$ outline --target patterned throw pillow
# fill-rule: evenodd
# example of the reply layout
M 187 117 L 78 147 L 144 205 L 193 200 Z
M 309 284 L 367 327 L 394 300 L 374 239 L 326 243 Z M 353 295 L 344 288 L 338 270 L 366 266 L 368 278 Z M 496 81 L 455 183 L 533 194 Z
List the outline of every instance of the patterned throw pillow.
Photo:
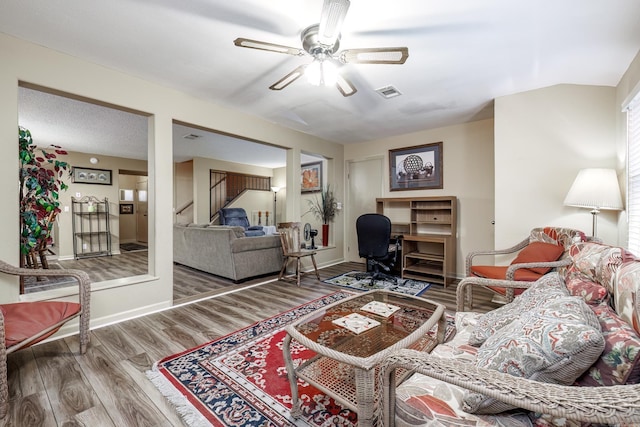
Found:
M 559 276 L 556 272 L 544 276 L 539 279 L 528 289 L 510 303 L 484 314 L 477 322 L 469 338 L 469 344 L 479 346 L 497 331 L 506 326 L 518 318 L 521 314 L 537 307 L 546 301 L 568 295 L 568 293 Z
M 598 359 L 605 345 L 598 320 L 593 312 L 585 302 L 578 297 L 566 296 L 549 301 L 537 308 L 521 314 L 519 318 L 496 332 L 478 350 L 476 366 L 494 370 L 542 382 L 570 385 Z M 513 406 L 477 393 L 467 392 L 464 399 L 464 409 L 469 412 L 480 414 L 493 414 L 515 408 Z
M 565 278 L 565 282 L 568 292 L 572 295 L 581 297 L 584 301 L 590 305 L 597 305 L 609 300 L 610 295 L 606 288 L 597 283 L 590 280 L 582 275 L 573 275 L 573 276 Z
M 576 381 L 576 385 L 583 386 L 608 386 L 628 384 L 637 384 L 640 380 L 640 338 L 636 332 L 614 312 L 612 308 L 605 304 L 591 307 L 600 323 L 605 341 L 605 348 L 599 359 Z

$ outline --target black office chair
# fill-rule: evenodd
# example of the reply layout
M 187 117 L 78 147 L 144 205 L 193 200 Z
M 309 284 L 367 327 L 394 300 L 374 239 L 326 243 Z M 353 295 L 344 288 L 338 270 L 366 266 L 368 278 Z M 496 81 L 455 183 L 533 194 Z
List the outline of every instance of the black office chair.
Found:
M 391 222 L 389 218 L 383 215 L 370 213 L 361 215 L 356 222 L 359 256 L 367 259 L 367 273 L 358 276 L 359 280 L 371 275 L 371 286 L 374 285 L 375 280 L 388 280 L 397 283 L 397 277 L 389 274 L 394 267 L 399 258 L 400 246 L 400 241 L 399 236 L 395 236 L 395 242 L 392 242 L 391 229 Z

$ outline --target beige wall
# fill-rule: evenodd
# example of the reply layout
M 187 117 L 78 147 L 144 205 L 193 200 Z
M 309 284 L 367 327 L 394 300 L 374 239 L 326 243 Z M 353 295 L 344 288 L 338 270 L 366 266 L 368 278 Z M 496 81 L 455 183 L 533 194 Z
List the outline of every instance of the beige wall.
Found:
M 385 156 L 385 165 L 389 163 L 388 150 L 443 141 L 443 190 L 389 191 L 389 167 L 385 166 L 383 171 L 385 186 L 383 197 L 457 196 L 458 200 L 458 219 L 457 276 L 464 277 L 464 257 L 469 251 L 493 247 L 493 227 L 491 223 L 494 217 L 493 177 L 494 163 L 493 138 L 493 120 L 484 120 L 461 125 L 445 127 L 359 144 L 349 144 L 345 146 L 345 160 L 359 160 L 381 155 Z
M 18 82 L 22 81 L 149 114 L 149 148 L 148 152 L 150 245 L 149 260 L 150 275 L 136 280 L 95 287 L 92 294 L 92 325 L 94 326 L 167 307 L 172 304 L 173 272 L 172 254 L 173 194 L 172 124 L 175 120 L 281 146 L 296 151 L 316 152 L 343 164 L 343 151 L 340 145 L 277 126 L 272 123 L 217 106 L 195 97 L 51 50 L 0 34 L 0 141 L 4 155 L 1 160 L 0 175 L 7 182 L 14 182 L 17 176 L 18 162 L 17 130 L 18 126 Z M 8 187 L 4 191 L 5 208 L 0 215 L 0 228 L 4 237 L 0 252 L 0 258 L 18 265 L 18 195 Z M 17 280 L 3 275 L 0 279 L 0 302 L 20 300 Z M 327 259 L 342 259 L 342 246 L 326 254 Z M 342 181 L 343 177 L 341 168 L 332 178 Z M 110 199 L 117 200 L 115 193 Z
M 592 167 L 615 168 L 617 164 L 616 157 L 616 116 L 615 87 L 568 85 L 559 85 L 495 99 L 495 174 L 496 248 L 505 248 L 511 246 L 526 237 L 531 228 L 548 225 L 578 228 L 591 235 L 591 223 L 592 217 L 587 209 L 564 206 L 563 201 L 579 170 Z M 617 221 L 618 213 L 603 210 L 598 219 L 598 236 L 607 244 L 618 244 Z
M 112 185 L 106 185 L 75 183 L 68 179 L 69 190 L 60 193 L 60 199 L 62 212 L 58 216 L 58 254 L 61 259 L 70 259 L 74 258 L 73 245 L 71 197 L 93 196 L 101 200 L 107 198 L 109 202 L 110 220 L 110 229 L 112 236 L 112 251 L 117 253 L 120 239 L 119 224 L 119 191 L 120 187 L 118 169 L 143 172 L 147 171 L 147 162 L 145 161 L 106 156 L 98 156 L 82 153 L 70 152 L 64 158 L 71 166 L 76 167 L 111 170 L 112 180 Z M 95 166 L 88 161 L 92 157 L 98 157 L 99 163 Z
M 189 161 L 182 162 L 174 164 L 174 209 L 181 209 L 183 211 L 179 214 L 174 210 L 175 216 L 174 221 L 178 223 L 194 223 L 194 208 L 192 204 L 183 210 L 182 208 L 193 202 L 193 161 Z

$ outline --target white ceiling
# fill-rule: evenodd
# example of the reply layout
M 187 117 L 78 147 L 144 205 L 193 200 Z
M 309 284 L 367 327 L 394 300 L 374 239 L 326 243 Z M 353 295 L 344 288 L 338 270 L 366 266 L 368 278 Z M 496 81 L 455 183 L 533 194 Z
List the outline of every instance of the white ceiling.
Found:
M 109 0 L 2 0 L 0 7 L 0 31 L 4 33 L 178 89 L 223 106 L 240 110 L 300 131 L 341 143 L 359 142 L 492 117 L 495 97 L 563 83 L 615 86 L 640 48 L 640 1 L 636 0 L 395 0 L 353 0 L 343 26 L 341 48 L 408 46 L 410 56 L 404 65 L 344 65 L 343 72 L 358 87 L 358 93 L 346 99 L 334 88 L 313 87 L 300 79 L 281 91 L 270 91 L 268 87 L 309 58 L 234 47 L 233 40 L 239 36 L 300 48 L 299 34 L 302 29 L 319 21 L 322 0 Z M 114 148 L 126 156 L 136 143 L 133 138 L 136 120 L 130 120 L 128 132 Z M 386 100 L 373 90 L 392 84 L 403 94 Z M 113 113 L 114 126 L 103 122 L 104 133 L 124 129 L 118 119 L 127 120 L 125 113 Z M 21 94 L 21 121 L 28 116 L 29 103 L 38 97 Z M 90 140 L 93 127 L 80 133 L 85 143 Z M 74 132 L 63 145 L 70 151 Z M 55 118 L 44 117 L 38 120 L 56 123 Z M 222 142 L 229 151 L 229 141 Z

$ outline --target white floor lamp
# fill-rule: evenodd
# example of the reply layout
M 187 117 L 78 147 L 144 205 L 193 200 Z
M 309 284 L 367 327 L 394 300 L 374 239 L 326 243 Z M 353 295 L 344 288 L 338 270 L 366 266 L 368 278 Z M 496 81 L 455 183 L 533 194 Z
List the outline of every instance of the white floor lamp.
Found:
M 591 168 L 580 170 L 564 201 L 564 205 L 573 206 L 591 209 L 592 219 L 592 236 L 597 237 L 597 217 L 601 210 L 622 210 L 623 207 L 619 185 L 615 169 L 605 169 Z

